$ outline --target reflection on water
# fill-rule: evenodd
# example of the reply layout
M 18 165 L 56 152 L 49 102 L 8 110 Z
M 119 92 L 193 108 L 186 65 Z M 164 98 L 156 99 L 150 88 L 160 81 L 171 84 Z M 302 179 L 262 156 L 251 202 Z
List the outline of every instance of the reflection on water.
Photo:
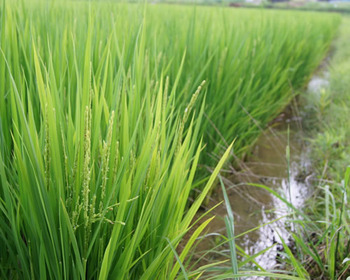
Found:
M 247 175 L 244 181 L 266 185 L 275 190 L 284 198 L 298 208 L 303 207 L 305 201 L 309 196 L 311 186 L 307 183 L 311 175 L 310 170 L 310 161 L 308 160 L 306 148 L 302 142 L 300 132 L 290 131 L 283 129 L 270 129 L 259 138 L 252 156 L 247 166 L 253 175 Z M 290 243 L 290 231 L 294 229 L 288 227 L 286 215 L 290 214 L 290 210 L 283 201 L 272 195 L 265 190 L 250 186 L 245 186 L 243 191 L 249 193 L 250 204 L 254 205 L 254 211 L 244 216 L 237 205 L 237 200 L 241 200 L 235 194 L 237 186 L 233 186 L 230 202 L 235 212 L 243 216 L 236 220 L 237 233 L 246 231 L 249 228 L 262 226 L 252 233 L 243 235 L 243 238 L 237 240 L 237 244 L 243 247 L 249 255 L 253 255 L 275 244 L 272 249 L 261 255 L 256 258 L 257 263 L 266 269 L 271 269 L 279 265 L 276 259 L 278 251 L 282 250 L 280 236 L 284 239 L 287 244 Z M 289 144 L 290 150 L 290 159 L 288 160 L 286 154 L 286 150 Z M 278 221 L 273 222 L 271 221 L 278 219 Z
M 272 127 L 265 131 L 257 141 L 251 155 L 246 162 L 242 163 L 241 170 L 224 180 L 231 206 L 234 213 L 235 225 L 236 244 L 247 254 L 251 256 L 269 247 L 270 249 L 255 258 L 256 263 L 264 269 L 271 269 L 278 268 L 279 264 L 277 257 L 282 249 L 280 237 L 292 248 L 292 242 L 289 235 L 293 229 L 288 224 L 288 219 L 291 219 L 290 211 L 284 202 L 272 195 L 264 189 L 249 185 L 251 183 L 267 186 L 274 190 L 297 208 L 303 207 L 305 201 L 310 195 L 311 184 L 308 183 L 312 176 L 310 162 L 308 156 L 307 147 L 303 144 L 300 126 L 300 120 L 289 113 L 285 113 L 279 117 L 279 122 L 274 122 Z M 212 212 L 216 217 L 209 225 L 208 231 L 223 234 L 227 234 L 223 217 L 227 214 L 225 205 L 222 204 Z M 219 186 L 215 191 L 209 206 L 212 206 L 223 200 L 221 188 Z M 203 264 L 224 259 L 220 254 L 212 254 Z M 212 234 L 208 239 L 213 243 L 210 247 L 206 241 L 202 247 L 203 251 L 215 245 Z M 218 248 L 223 253 L 228 253 L 228 245 Z M 288 146 L 290 150 L 290 160 L 286 156 L 286 150 Z M 265 279 L 257 277 L 251 277 L 248 279 Z
M 265 269 L 278 269 L 280 265 L 278 257 L 283 249 L 281 237 L 293 251 L 293 241 L 290 237 L 294 227 L 287 222 L 294 217 L 284 202 L 272 195 L 264 189 L 249 185 L 249 183 L 259 184 L 267 186 L 274 190 L 296 208 L 301 209 L 312 192 L 312 184 L 308 183 L 312 180 L 311 164 L 308 155 L 308 150 L 303 141 L 302 120 L 300 113 L 295 111 L 290 107 L 270 124 L 270 128 L 263 132 L 255 144 L 252 154 L 245 163 L 241 163 L 239 172 L 234 171 L 232 176 L 225 176 L 224 181 L 235 219 L 235 229 L 236 243 L 242 250 L 241 255 L 245 253 L 251 256 L 258 253 L 267 248 L 271 248 L 255 258 L 256 264 Z M 209 225 L 208 231 L 226 235 L 224 217 L 227 213 L 223 203 L 212 212 L 216 217 Z M 317 94 L 324 88 L 328 86 L 327 75 L 325 71 L 312 79 L 308 86 L 309 94 Z M 220 247 L 212 254 L 207 254 L 205 259 L 200 260 L 200 264 L 204 264 L 219 260 L 226 259 L 229 250 L 227 244 Z M 218 242 L 215 238 L 215 234 L 211 234 L 206 237 L 208 242 L 202 242 L 198 249 L 204 251 L 215 246 Z M 223 200 L 221 188 L 217 187 L 212 197 L 209 206 L 213 206 Z M 244 279 L 265 279 L 261 277 L 248 277 Z M 285 156 L 288 146 L 290 157 Z M 196 256 L 200 258 L 200 254 Z
M 266 269 L 275 268 L 278 263 L 276 259 L 278 252 L 281 248 L 280 235 L 288 243 L 291 228 L 287 228 L 287 218 L 282 218 L 291 213 L 286 204 L 265 190 L 254 186 L 247 185 L 247 183 L 261 184 L 270 187 L 276 191 L 284 198 L 298 208 L 303 206 L 310 193 L 309 179 L 312 175 L 310 171 L 310 163 L 307 156 L 306 148 L 301 140 L 301 135 L 292 128 L 296 125 L 291 124 L 292 127 L 289 133 L 285 126 L 279 125 L 275 128 L 267 130 L 258 140 L 252 155 L 240 173 L 225 181 L 230 201 L 235 217 L 235 232 L 238 237 L 236 241 L 237 245 L 243 248 L 247 254 L 253 255 L 271 246 L 272 248 L 255 259 L 258 264 Z M 224 234 L 225 228 L 221 217 L 226 216 L 226 210 L 224 205 L 214 213 L 219 216 L 211 226 L 215 231 L 220 230 Z M 287 161 L 286 150 L 289 143 L 291 159 Z M 248 233 L 243 233 L 257 227 L 258 229 Z M 219 194 L 217 199 L 222 199 Z

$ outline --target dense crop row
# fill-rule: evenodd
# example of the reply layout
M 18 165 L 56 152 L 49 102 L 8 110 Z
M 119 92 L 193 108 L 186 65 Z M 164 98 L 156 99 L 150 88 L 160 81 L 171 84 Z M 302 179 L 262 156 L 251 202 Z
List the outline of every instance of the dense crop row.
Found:
M 169 6 L 147 6 L 76 2 L 46 2 L 42 5 L 19 2 L 12 5 L 5 1 L 1 8 L 0 101 L 0 268 L 1 278 L 64 279 L 95 278 L 108 279 L 174 279 L 180 269 L 179 262 L 174 262 L 175 250 L 231 149 L 227 144 L 237 137 L 235 145 L 238 156 L 255 139 L 260 126 L 264 126 L 291 99 L 291 86 L 300 87 L 325 54 L 337 23 L 337 17 L 325 15 L 260 12 Z M 208 157 L 199 158 L 205 144 L 207 153 L 221 154 L 222 146 L 228 149 L 204 187 L 202 194 L 189 206 L 186 201 L 193 186 L 199 161 L 205 164 Z M 183 261 L 194 239 L 204 227 L 203 223 L 177 259 Z

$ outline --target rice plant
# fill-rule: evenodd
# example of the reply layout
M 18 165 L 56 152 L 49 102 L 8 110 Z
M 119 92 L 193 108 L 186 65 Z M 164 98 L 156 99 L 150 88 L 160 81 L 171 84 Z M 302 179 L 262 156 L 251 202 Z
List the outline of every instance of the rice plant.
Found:
M 242 154 L 256 137 L 258 131 L 252 120 L 265 125 L 291 98 L 291 86 L 301 86 L 327 50 L 338 20 L 336 16 L 324 16 L 286 13 L 282 15 L 268 12 L 252 11 L 236 12 L 224 9 L 192 8 L 176 6 L 157 6 L 76 1 L 17 1 L 3 1 L 1 6 L 0 47 L 0 265 L 1 279 L 171 279 L 189 276 L 183 263 L 193 243 L 210 219 L 195 231 L 180 254 L 177 246 L 191 226 L 192 219 L 212 186 L 219 171 L 232 150 L 231 141 L 237 136 L 235 146 L 238 154 Z M 202 193 L 191 203 L 187 202 L 190 192 L 199 183 L 196 179 L 199 163 L 209 163 L 208 153 L 216 155 L 209 165 L 216 165 L 211 175 L 201 183 Z M 203 271 L 198 270 L 190 277 L 199 277 Z

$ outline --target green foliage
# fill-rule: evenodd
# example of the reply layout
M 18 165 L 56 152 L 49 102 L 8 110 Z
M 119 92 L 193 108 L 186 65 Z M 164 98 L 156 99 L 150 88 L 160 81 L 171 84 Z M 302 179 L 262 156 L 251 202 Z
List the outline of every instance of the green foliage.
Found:
M 169 6 L 145 6 L 73 1 L 32 2 L 16 1 L 9 3 L 4 0 L 1 8 L 0 103 L 0 266 L 1 279 L 173 279 L 178 276 L 196 278 L 203 272 L 199 269 L 192 275 L 183 265 L 194 239 L 204 227 L 196 231 L 181 254 L 175 253 L 195 214 L 212 186 L 232 147 L 229 143 L 236 137 L 236 152 L 239 156 L 255 139 L 259 130 L 252 120 L 263 126 L 291 99 L 291 85 L 298 87 L 302 85 L 328 49 L 338 17 L 286 13 L 282 14 L 243 11 L 239 14 L 231 10 Z M 199 163 L 209 158 L 201 156 L 204 145 L 216 158 L 217 167 L 203 185 L 203 192 L 188 206 L 188 198 L 193 187 Z
M 308 268 L 312 279 L 322 275 L 328 279 L 345 279 L 349 272 L 350 266 L 348 261 L 350 244 L 350 219 L 348 207 L 349 199 L 349 179 L 350 171 L 349 166 L 350 146 L 349 140 L 350 130 L 346 116 L 350 113 L 349 84 L 348 76 L 350 71 L 350 51 L 348 47 L 350 32 L 349 25 L 350 21 L 348 17 L 344 17 L 337 39 L 334 45 L 335 52 L 330 62 L 330 85 L 321 92 L 321 98 L 317 98 L 313 95 L 307 95 L 307 104 L 313 104 L 314 125 L 317 129 L 317 137 L 313 139 L 311 145 L 315 168 L 318 172 L 320 181 L 316 192 L 314 202 L 309 205 L 309 214 L 313 221 L 311 230 L 310 225 L 304 225 L 308 236 L 307 241 L 300 239 L 295 239 L 305 255 L 304 264 Z M 322 107 L 322 114 L 316 112 Z
M 286 204 L 291 213 L 289 223 L 293 224 L 294 231 L 290 233 L 294 244 L 289 244 L 280 236 L 283 247 L 282 260 L 287 270 L 293 273 L 302 279 L 346 279 L 350 268 L 349 258 L 350 238 L 350 225 L 348 205 L 349 201 L 349 189 L 350 167 L 343 168 L 348 165 L 349 151 L 349 145 L 348 141 L 349 131 L 348 121 L 343 117 L 349 112 L 349 80 L 346 78 L 350 70 L 349 50 L 347 44 L 350 32 L 348 18 L 344 18 L 340 30 L 339 35 L 334 45 L 334 54 L 330 63 L 330 86 L 317 92 L 309 92 L 305 95 L 306 103 L 313 113 L 309 127 L 317 127 L 317 133 L 311 144 L 315 168 L 319 175 L 315 192 L 312 198 L 307 201 L 307 206 L 302 210 L 297 209 L 293 205 L 271 188 L 260 185 L 253 185 L 264 189 Z M 287 150 L 287 160 L 289 154 Z

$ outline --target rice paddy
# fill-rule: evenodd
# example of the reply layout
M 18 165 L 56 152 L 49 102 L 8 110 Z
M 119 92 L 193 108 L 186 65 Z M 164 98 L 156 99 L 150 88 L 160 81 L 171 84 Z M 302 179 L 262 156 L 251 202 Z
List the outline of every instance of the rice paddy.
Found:
M 264 127 L 281 112 L 295 95 L 296 90 L 303 87 L 327 53 L 340 21 L 337 15 L 304 12 L 253 10 L 236 10 L 219 7 L 207 7 L 76 1 L 2 1 L 0 12 L 0 279 L 198 279 L 217 262 L 189 271 L 183 262 L 190 257 L 193 245 L 212 218 L 207 219 L 196 228 L 180 252 L 178 246 L 193 225 L 193 217 L 216 183 L 217 177 L 224 164 L 247 154 Z

